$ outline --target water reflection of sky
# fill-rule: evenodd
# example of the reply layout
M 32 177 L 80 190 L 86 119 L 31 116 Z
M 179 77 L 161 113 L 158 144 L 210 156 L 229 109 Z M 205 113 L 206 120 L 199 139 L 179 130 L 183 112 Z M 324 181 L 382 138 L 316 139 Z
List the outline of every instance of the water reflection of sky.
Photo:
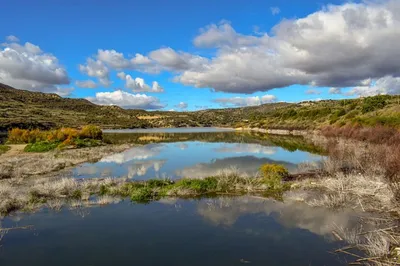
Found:
M 358 214 L 353 210 L 334 211 L 321 208 L 313 208 L 301 203 L 291 202 L 281 202 L 250 197 L 232 198 L 205 199 L 199 200 L 178 200 L 170 199 L 145 205 L 126 202 L 100 207 L 92 207 L 86 211 L 84 216 L 77 210 L 71 211 L 66 208 L 59 213 L 44 211 L 33 214 L 20 216 L 17 221 L 7 217 L 0 221 L 4 227 L 33 225 L 36 230 L 12 230 L 3 238 L 0 256 L 1 266 L 22 265 L 38 266 L 43 265 L 95 265 L 99 266 L 118 265 L 139 265 L 143 266 L 158 265 L 196 266 L 211 265 L 221 266 L 242 265 L 243 261 L 251 262 L 251 265 L 283 265 L 287 266 L 304 265 L 347 265 L 344 258 L 329 252 L 347 244 L 334 242 L 331 232 L 338 226 L 350 231 L 358 228 L 359 215 L 369 215 L 365 213 Z
M 285 165 L 291 172 L 296 170 L 297 164 L 308 161 L 316 161 L 321 158 L 307 152 L 299 151 L 291 152 L 277 146 L 265 146 L 260 144 L 248 143 L 234 143 L 189 141 L 187 142 L 180 142 L 149 144 L 131 148 L 123 152 L 104 157 L 98 163 L 86 163 L 74 169 L 73 172 L 76 177 L 104 177 L 105 173 L 113 177 L 122 177 L 126 176 L 130 178 L 140 179 L 159 178 L 203 177 L 217 174 L 224 169 L 237 168 L 241 173 L 251 175 L 255 174 L 260 166 L 265 163 L 277 163 Z

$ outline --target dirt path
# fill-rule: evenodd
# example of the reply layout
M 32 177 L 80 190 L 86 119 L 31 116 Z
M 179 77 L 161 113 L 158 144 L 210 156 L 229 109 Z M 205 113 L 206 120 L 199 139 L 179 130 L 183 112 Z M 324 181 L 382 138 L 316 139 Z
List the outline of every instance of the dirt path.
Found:
M 0 156 L 0 157 L 4 158 L 5 157 L 11 157 L 22 154 L 24 151 L 25 146 L 26 148 L 26 144 L 15 144 L 11 145 L 6 145 L 10 147 L 10 150 L 1 155 Z

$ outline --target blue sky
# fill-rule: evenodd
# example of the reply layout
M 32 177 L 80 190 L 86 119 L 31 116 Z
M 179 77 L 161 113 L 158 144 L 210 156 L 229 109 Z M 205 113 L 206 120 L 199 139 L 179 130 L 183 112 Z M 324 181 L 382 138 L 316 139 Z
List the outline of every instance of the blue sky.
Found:
M 4 41 L 0 49 L 3 53 L 3 62 L 0 55 L 0 81 L 19 88 L 59 93 L 64 96 L 86 98 L 98 104 L 115 104 L 128 108 L 191 110 L 232 106 L 252 105 L 276 101 L 293 101 L 346 98 L 381 93 L 398 94 L 398 62 L 392 62 L 383 71 L 379 64 L 379 58 L 366 51 L 358 56 L 357 51 L 375 48 L 378 31 L 377 23 L 386 23 L 388 46 L 397 39 L 398 9 L 393 9 L 397 1 L 379 1 L 371 3 L 339 1 L 283 0 L 253 0 L 185 1 L 181 0 L 111 1 L 43 1 L 3 0 L 0 33 Z M 115 63 L 100 56 L 99 49 L 105 52 L 113 51 L 117 54 L 123 54 L 123 67 L 115 67 L 122 62 Z M 132 63 L 137 54 L 146 58 L 146 63 Z M 85 88 L 76 83 L 92 80 L 92 88 Z M 152 93 L 153 81 L 157 81 L 160 92 Z M 398 48 L 391 48 L 391 56 L 400 53 Z M 25 42 L 38 46 L 40 50 L 30 48 Z M 127 86 L 128 74 L 133 82 Z M 355 27 L 360 27 L 357 34 L 352 31 Z M 387 56 L 384 51 L 379 54 L 380 58 Z M 123 80 L 116 75 L 123 72 Z M 90 65 L 89 58 L 98 66 Z M 336 29 L 342 23 L 343 29 Z M 143 79 L 145 84 L 136 78 Z M 356 43 L 360 48 L 351 44 Z

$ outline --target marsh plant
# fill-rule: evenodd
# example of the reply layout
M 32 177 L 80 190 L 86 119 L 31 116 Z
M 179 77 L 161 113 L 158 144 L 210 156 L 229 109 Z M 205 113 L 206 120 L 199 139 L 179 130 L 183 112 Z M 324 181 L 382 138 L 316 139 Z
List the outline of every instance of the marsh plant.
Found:
M 48 177 L 23 179 L 15 178 L 0 180 L 0 213 L 5 214 L 21 209 L 34 211 L 42 206 L 47 206 L 52 209 L 59 210 L 65 205 L 75 208 L 86 206 L 91 194 L 97 197 L 96 203 L 100 205 L 116 202 L 118 198 L 129 198 L 132 202 L 145 203 L 165 197 L 197 197 L 220 194 L 263 194 L 267 192 L 272 192 L 278 195 L 290 188 L 281 179 L 288 173 L 282 166 L 272 165 L 268 167 L 263 165 L 263 174 L 256 177 L 241 176 L 232 169 L 223 171 L 219 175 L 200 179 L 193 179 L 185 178 L 177 180 L 159 179 L 153 179 L 145 181 L 134 181 L 122 178 L 88 179 L 81 180 L 70 178 Z
M 400 204 L 400 133 L 394 129 L 383 129 L 375 131 L 368 129 L 350 127 L 339 129 L 330 129 L 324 134 L 330 137 L 313 136 L 314 141 L 325 147 L 329 154 L 318 168 L 313 169 L 318 172 L 317 178 L 305 179 L 297 182 L 296 186 L 306 191 L 312 191 L 315 196 L 310 198 L 305 193 L 302 200 L 312 206 L 320 206 L 332 208 L 348 208 L 359 209 L 365 212 L 380 213 L 385 219 L 371 219 L 377 229 L 373 231 L 347 232 L 345 227 L 338 231 L 341 238 L 352 244 L 351 248 L 361 250 L 365 253 L 366 257 L 360 257 L 351 250 L 345 249 L 345 252 L 353 254 L 358 264 L 379 265 L 398 265 L 399 255 L 396 251 L 400 245 L 400 232 L 399 228 Z M 345 136 L 347 140 L 338 136 Z

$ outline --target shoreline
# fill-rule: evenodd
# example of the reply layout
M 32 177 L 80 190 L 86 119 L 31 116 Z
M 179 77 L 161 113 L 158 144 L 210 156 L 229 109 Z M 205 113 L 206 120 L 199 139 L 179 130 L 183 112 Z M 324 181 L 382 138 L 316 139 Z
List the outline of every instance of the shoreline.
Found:
M 397 229 L 392 232 L 378 231 L 387 228 L 391 228 L 397 224 L 400 206 L 396 199 L 400 189 L 399 183 L 391 183 L 387 171 L 392 164 L 383 165 L 393 159 L 390 150 L 392 146 L 382 144 L 376 145 L 367 145 L 356 140 L 324 137 L 316 131 L 285 130 L 252 128 L 238 128 L 230 130 L 248 132 L 259 132 L 265 134 L 288 136 L 308 136 L 312 142 L 321 146 L 332 144 L 331 140 L 337 141 L 330 148 L 329 156 L 322 162 L 323 169 L 318 171 L 310 165 L 305 166 L 296 174 L 288 175 L 279 179 L 266 180 L 255 177 L 243 177 L 235 173 L 224 173 L 220 176 L 209 177 L 204 179 L 186 178 L 175 180 L 154 179 L 146 181 L 136 181 L 125 178 L 95 178 L 81 179 L 73 178 L 63 171 L 71 167 L 88 161 L 97 160 L 106 155 L 123 151 L 137 144 L 107 144 L 103 146 L 77 149 L 58 150 L 42 153 L 25 153 L 0 160 L 0 211 L 5 215 L 16 212 L 34 212 L 46 207 L 56 210 L 66 207 L 72 208 L 89 206 L 95 202 L 100 205 L 110 204 L 116 200 L 129 198 L 133 203 L 145 203 L 173 197 L 182 199 L 226 195 L 236 196 L 253 195 L 264 198 L 274 198 L 280 200 L 289 199 L 305 203 L 310 206 L 331 209 L 339 209 L 347 207 L 358 208 L 365 212 L 378 213 L 385 222 L 379 221 L 376 231 L 365 234 L 370 238 L 361 241 L 371 241 L 356 247 L 370 254 L 376 254 L 375 247 L 397 247 L 400 242 Z M 393 256 L 390 250 L 382 249 L 379 254 L 383 260 Z

